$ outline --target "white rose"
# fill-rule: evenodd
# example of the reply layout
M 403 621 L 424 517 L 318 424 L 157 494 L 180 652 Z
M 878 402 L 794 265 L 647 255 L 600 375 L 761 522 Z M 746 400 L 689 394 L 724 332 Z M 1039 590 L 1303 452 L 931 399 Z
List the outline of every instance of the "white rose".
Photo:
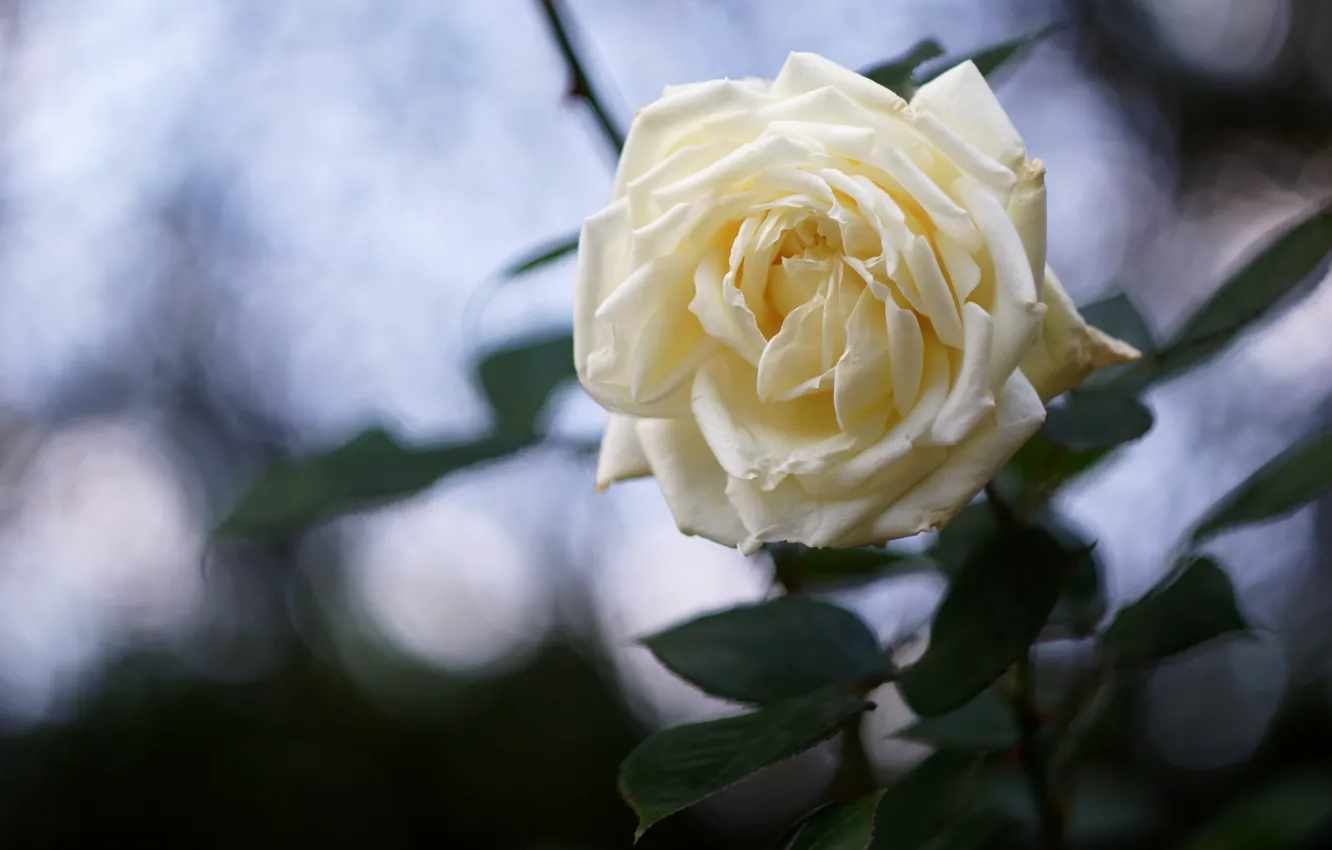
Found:
M 613 414 L 603 441 L 597 484 L 654 474 L 681 530 L 750 552 L 771 540 L 840 547 L 874 544 L 942 526 L 973 498 L 1044 420 L 1044 401 L 1080 383 L 1094 368 L 1134 358 L 1136 351 L 1086 325 L 1045 264 L 1046 218 L 1043 165 L 1033 159 L 975 65 L 965 62 L 921 88 L 909 104 L 876 83 L 814 54 L 792 53 L 775 81 L 717 81 L 671 88 L 638 114 L 626 141 L 609 206 L 586 220 L 581 233 L 575 307 L 575 361 L 581 384 Z

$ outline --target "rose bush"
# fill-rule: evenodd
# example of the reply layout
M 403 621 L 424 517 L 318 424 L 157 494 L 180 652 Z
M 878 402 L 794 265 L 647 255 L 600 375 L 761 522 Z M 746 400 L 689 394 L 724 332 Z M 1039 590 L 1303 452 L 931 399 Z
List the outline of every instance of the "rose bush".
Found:
M 662 98 L 639 112 L 628 134 L 609 206 L 584 222 L 579 249 L 574 332 L 577 375 L 591 396 L 612 412 L 598 464 L 597 484 L 654 474 L 681 529 L 749 552 L 772 540 L 841 547 L 878 543 L 942 526 L 964 507 L 1043 422 L 1045 401 L 1080 383 L 1093 369 L 1136 357 L 1134 349 L 1086 325 L 1046 264 L 1045 168 L 1027 157 L 1025 145 L 974 64 L 964 63 L 923 86 L 908 103 L 876 83 L 813 54 L 793 53 L 774 81 L 717 81 L 667 88 Z

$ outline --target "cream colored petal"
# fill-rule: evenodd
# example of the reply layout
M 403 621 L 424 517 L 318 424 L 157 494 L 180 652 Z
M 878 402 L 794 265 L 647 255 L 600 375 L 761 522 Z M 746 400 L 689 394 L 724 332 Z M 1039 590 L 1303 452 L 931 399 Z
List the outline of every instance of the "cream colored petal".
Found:
M 1024 162 L 1019 182 L 1007 207 L 1007 212 L 1023 244 L 1036 285 L 1037 299 L 1041 299 L 1045 277 L 1044 273 L 1047 244 L 1047 210 L 1044 166 L 1037 160 Z
M 895 406 L 900 414 L 907 415 L 914 406 L 921 386 L 925 363 L 925 352 L 924 339 L 917 317 L 912 311 L 898 307 L 890 297 L 884 302 L 887 332 L 890 350 L 889 360 L 892 391 Z
M 726 546 L 737 546 L 749 536 L 725 493 L 727 478 L 693 421 L 688 419 L 671 420 L 643 420 L 637 425 L 642 447 L 677 525 L 684 534 L 700 536 Z
M 950 127 L 930 112 L 917 111 L 913 126 L 933 147 L 963 172 L 970 175 L 984 185 L 1002 201 L 1007 202 L 1014 187 L 1015 179 L 1013 171 L 971 145 Z
M 767 92 L 755 86 L 728 80 L 719 80 L 688 87 L 673 93 L 639 110 L 628 131 L 617 171 L 612 197 L 617 198 L 623 196 L 627 184 L 645 173 L 677 148 L 688 144 L 686 140 L 702 123 L 732 115 L 750 113 L 772 100 Z
M 1016 174 L 1026 159 L 1025 144 L 974 62 L 967 61 L 945 72 L 929 82 L 914 94 L 911 104 L 914 109 L 933 114 L 972 146 Z
M 694 294 L 687 307 L 708 335 L 729 347 L 752 364 L 757 365 L 767 342 L 758 326 L 756 318 L 740 293 L 728 279 L 727 256 L 729 251 L 725 245 L 716 245 L 696 266 L 694 274 Z
M 630 230 L 627 203 L 618 201 L 586 219 L 581 228 L 576 268 L 574 302 L 574 339 L 575 359 L 580 377 L 584 374 L 589 353 L 607 344 L 606 340 L 600 338 L 594 323 L 595 313 L 609 295 L 624 282 L 627 272 L 626 263 Z
M 890 150 L 886 152 L 877 152 L 873 164 L 899 185 L 924 211 L 935 225 L 969 251 L 978 249 L 982 243 L 982 238 L 973 222 L 972 216 L 917 166 L 900 151 Z
M 906 107 L 905 101 L 889 90 L 855 72 L 816 54 L 804 52 L 792 52 L 773 82 L 770 91 L 775 98 L 787 98 L 829 87 L 835 88 L 866 108 L 890 114 L 902 112 Z
M 597 491 L 604 490 L 614 482 L 652 475 L 652 470 L 637 432 L 637 418 L 612 413 L 602 438 L 595 479 Z
M 1035 387 L 1042 399 L 1047 401 L 1079 385 L 1095 370 L 1136 360 L 1141 354 L 1130 345 L 1087 325 L 1051 269 L 1047 267 L 1045 275 L 1045 301 L 1047 308 L 1039 340 L 1022 360 L 1021 370 Z
M 1028 439 L 1040 428 L 1045 416 L 1045 409 L 1035 390 L 1021 372 L 1014 372 L 998 393 L 994 410 L 967 440 L 953 449 L 943 464 L 867 523 L 850 531 L 834 543 L 838 546 L 845 547 L 880 543 L 943 527 L 972 500 Z
M 976 262 L 961 246 L 941 232 L 935 239 L 939 256 L 947 273 L 950 284 L 959 304 L 965 303 L 981 280 L 981 270 Z
M 1025 248 L 1006 212 L 984 187 L 967 177 L 962 177 L 953 189 L 970 212 L 985 239 L 994 275 L 992 304 L 984 304 L 993 319 L 994 335 L 990 367 L 991 385 L 999 387 L 1018 365 L 1037 338 L 1045 308 L 1037 298 L 1037 290 Z
M 965 343 L 962 348 L 962 363 L 948 396 L 940 410 L 931 430 L 931 442 L 951 446 L 963 441 L 975 428 L 982 418 L 994 408 L 995 403 L 989 380 L 989 363 L 994 329 L 990 316 L 976 303 L 967 303 L 962 310 L 965 330 Z
M 866 289 L 862 293 L 854 309 L 846 320 L 846 350 L 836 365 L 834 375 L 834 406 L 838 421 L 844 430 L 862 425 L 869 416 L 877 416 L 882 423 L 890 411 L 892 392 L 889 364 L 889 341 L 884 309 L 873 293 Z
M 957 302 L 942 272 L 928 239 L 922 236 L 916 236 L 905 253 L 905 257 L 925 309 L 925 317 L 929 319 L 938 339 L 946 345 L 957 349 L 963 345 L 963 330 Z
M 865 435 L 841 431 L 837 423 L 833 406 L 826 396 L 803 396 L 787 402 L 762 403 L 757 396 L 755 368 L 725 350 L 701 368 L 693 383 L 692 410 L 702 432 L 717 459 L 730 476 L 755 481 L 764 489 L 770 489 L 790 474 L 822 471 L 856 447 Z
M 801 305 L 787 315 L 780 330 L 766 346 L 758 365 L 757 382 L 758 399 L 765 403 L 791 400 L 819 388 L 825 380 L 821 352 L 824 300 L 819 298 Z

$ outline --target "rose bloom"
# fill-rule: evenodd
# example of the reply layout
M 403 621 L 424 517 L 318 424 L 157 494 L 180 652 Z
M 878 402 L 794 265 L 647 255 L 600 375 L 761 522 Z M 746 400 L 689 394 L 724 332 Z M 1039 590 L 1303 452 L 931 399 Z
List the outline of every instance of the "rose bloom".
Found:
M 1026 147 L 975 65 L 962 63 L 919 89 L 909 104 L 887 89 L 816 54 L 792 53 L 774 81 L 724 80 L 667 88 L 662 98 L 639 112 L 627 137 L 609 206 L 586 220 L 581 233 L 575 298 L 574 357 L 581 385 L 612 414 L 601 448 L 597 484 L 653 474 L 681 530 L 750 552 L 766 542 L 789 541 L 823 548 L 875 544 L 943 526 L 968 503 L 1042 423 L 1045 401 L 1081 383 L 1094 369 L 1135 358 L 1134 349 L 1086 325 L 1046 264 L 1046 209 L 1043 165 L 1026 157 Z

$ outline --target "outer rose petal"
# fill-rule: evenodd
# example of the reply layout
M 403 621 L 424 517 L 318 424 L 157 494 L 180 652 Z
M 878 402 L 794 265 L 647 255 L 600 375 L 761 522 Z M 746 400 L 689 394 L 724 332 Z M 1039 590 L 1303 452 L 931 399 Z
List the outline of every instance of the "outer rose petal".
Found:
M 664 420 L 638 420 L 637 427 L 644 451 L 679 528 L 684 534 L 701 536 L 726 546 L 737 546 L 747 535 L 738 515 L 725 496 L 726 475 L 704 440 L 696 424 L 690 419 Z
M 1130 345 L 1087 325 L 1062 287 L 1052 269 L 1046 267 L 1044 299 L 1047 307 L 1040 338 L 1035 346 L 1027 352 L 1020 367 L 1040 395 L 1042 400 L 1047 401 L 1080 384 L 1095 370 L 1132 361 L 1140 357 L 1140 353 Z
M 618 481 L 647 476 L 653 473 L 637 432 L 636 419 L 627 415 L 612 414 L 602 439 L 596 474 L 596 487 L 599 491 Z
M 967 61 L 943 73 L 920 88 L 913 96 L 911 104 L 916 109 L 933 114 L 976 149 L 1018 174 L 1026 158 L 1025 145 L 982 74 L 972 61 Z
M 731 478 L 727 485 L 727 494 L 743 519 L 749 535 L 739 543 L 742 552 L 755 552 L 763 543 L 786 540 L 817 547 L 845 548 L 881 543 L 943 526 L 970 501 L 1042 424 L 1046 412 L 1034 389 L 1020 372 L 1015 372 L 998 392 L 995 407 L 964 442 L 950 450 L 938 466 L 919 478 L 904 494 L 893 488 L 875 489 L 846 500 L 815 498 L 791 478 L 774 490 L 764 492 L 752 482 Z M 911 456 L 928 465 L 941 459 L 918 454 Z

